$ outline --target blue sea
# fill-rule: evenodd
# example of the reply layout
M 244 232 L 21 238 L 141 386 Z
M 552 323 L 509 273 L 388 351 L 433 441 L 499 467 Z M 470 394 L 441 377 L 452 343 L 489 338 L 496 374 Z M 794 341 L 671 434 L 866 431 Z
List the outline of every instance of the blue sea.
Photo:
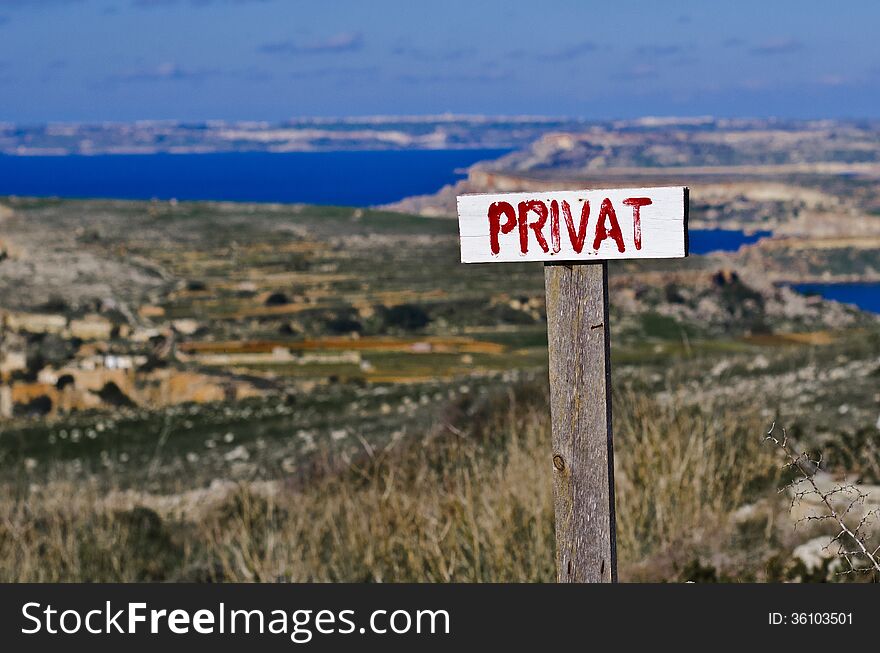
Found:
M 791 285 L 793 289 L 804 294 L 817 294 L 827 299 L 854 305 L 865 311 L 880 313 L 880 283 L 812 283 Z
M 393 202 L 410 196 L 435 192 L 445 185 L 462 179 L 465 168 L 479 161 L 495 159 L 511 151 L 506 149 L 345 151 L 277 153 L 243 152 L 198 154 L 84 155 L 56 156 L 0 156 L 0 195 L 43 196 L 74 198 L 163 199 L 269 202 L 369 206 Z M 690 253 L 697 254 L 735 250 L 771 233 L 764 231 L 746 235 L 740 230 L 689 230 Z
M 767 231 L 759 231 L 747 234 L 740 230 L 716 229 L 699 230 L 690 229 L 688 233 L 689 245 L 689 253 L 694 254 L 705 254 L 724 251 L 736 251 L 743 245 L 752 244 L 763 238 L 771 236 L 773 232 Z
M 51 196 L 74 198 L 163 199 L 270 202 L 368 206 L 392 202 L 414 195 L 431 193 L 463 177 L 463 169 L 481 160 L 495 159 L 509 152 L 505 149 L 354 151 L 276 153 L 245 152 L 198 154 L 172 154 L 69 156 L 0 156 L 0 195 Z

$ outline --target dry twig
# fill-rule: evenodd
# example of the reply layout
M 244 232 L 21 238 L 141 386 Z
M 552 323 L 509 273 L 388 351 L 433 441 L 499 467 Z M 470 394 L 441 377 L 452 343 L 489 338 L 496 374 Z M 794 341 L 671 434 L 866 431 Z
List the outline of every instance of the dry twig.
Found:
M 844 575 L 862 572 L 880 571 L 880 545 L 873 547 L 868 542 L 869 536 L 866 532 L 870 521 L 878 515 L 877 509 L 866 512 L 855 527 L 847 525 L 847 519 L 857 506 L 864 505 L 868 495 L 855 484 L 847 483 L 836 485 L 826 491 L 821 490 L 815 478 L 823 462 L 821 456 L 815 459 L 811 458 L 807 452 L 796 454 L 790 443 L 784 428 L 781 439 L 774 435 L 776 428 L 775 421 L 763 440 L 772 442 L 784 453 L 786 460 L 785 468 L 791 469 L 796 475 L 793 481 L 778 491 L 781 492 L 792 491 L 791 508 L 809 497 L 817 497 L 819 502 L 824 508 L 824 512 L 803 517 L 797 522 L 830 521 L 839 529 L 827 546 L 838 545 L 837 555 L 846 561 L 848 568 L 839 573 Z M 835 509 L 835 503 L 840 503 L 841 499 L 845 499 L 845 508 Z

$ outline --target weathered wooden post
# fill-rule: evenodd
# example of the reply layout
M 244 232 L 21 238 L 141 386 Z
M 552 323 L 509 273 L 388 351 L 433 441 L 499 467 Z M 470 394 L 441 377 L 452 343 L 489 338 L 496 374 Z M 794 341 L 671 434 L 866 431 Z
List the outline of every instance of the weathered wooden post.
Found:
M 615 582 L 617 578 L 611 405 L 610 342 L 607 259 L 687 257 L 687 225 L 688 189 L 683 187 L 465 195 L 458 197 L 462 263 L 544 261 L 545 272 L 556 533 L 558 582 Z

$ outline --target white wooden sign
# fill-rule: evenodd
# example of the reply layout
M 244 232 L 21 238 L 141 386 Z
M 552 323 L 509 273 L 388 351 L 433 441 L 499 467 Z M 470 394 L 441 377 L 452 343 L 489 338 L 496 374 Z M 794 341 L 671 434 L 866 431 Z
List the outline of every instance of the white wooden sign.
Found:
M 688 189 L 684 187 L 529 192 L 494 194 L 470 194 L 457 197 L 461 244 L 461 262 L 468 263 L 534 261 L 584 261 L 608 259 L 653 258 L 678 258 L 687 256 L 687 221 Z

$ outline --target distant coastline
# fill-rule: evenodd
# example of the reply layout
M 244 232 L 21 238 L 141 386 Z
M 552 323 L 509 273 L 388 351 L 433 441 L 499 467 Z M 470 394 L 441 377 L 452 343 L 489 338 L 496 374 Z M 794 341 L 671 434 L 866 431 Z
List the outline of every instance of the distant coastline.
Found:
M 299 118 L 276 122 L 208 120 L 204 121 L 148 120 L 129 122 L 20 124 L 0 121 L 0 154 L 12 156 L 52 156 L 118 154 L 186 154 L 232 152 L 313 152 L 355 150 L 406 150 L 513 149 L 524 148 L 547 134 L 582 132 L 594 129 L 622 134 L 677 131 L 692 133 L 717 130 L 751 131 L 772 130 L 792 131 L 818 128 L 819 122 L 769 119 L 725 119 L 708 117 L 646 117 L 628 120 L 589 120 L 569 117 L 464 115 L 443 114 L 428 116 L 374 116 L 331 118 Z M 834 125 L 861 128 L 873 121 L 834 121 Z
M 340 118 L 303 118 L 274 123 L 258 121 L 140 121 L 129 123 L 52 123 L 36 125 L 21 125 L 0 122 L 0 154 L 11 156 L 33 156 L 191 154 L 242 152 L 264 152 L 268 153 L 395 150 L 447 150 L 512 149 L 525 146 L 548 132 L 582 130 L 588 123 L 578 119 L 525 116 L 504 117 L 439 115 L 435 116 L 383 116 Z

